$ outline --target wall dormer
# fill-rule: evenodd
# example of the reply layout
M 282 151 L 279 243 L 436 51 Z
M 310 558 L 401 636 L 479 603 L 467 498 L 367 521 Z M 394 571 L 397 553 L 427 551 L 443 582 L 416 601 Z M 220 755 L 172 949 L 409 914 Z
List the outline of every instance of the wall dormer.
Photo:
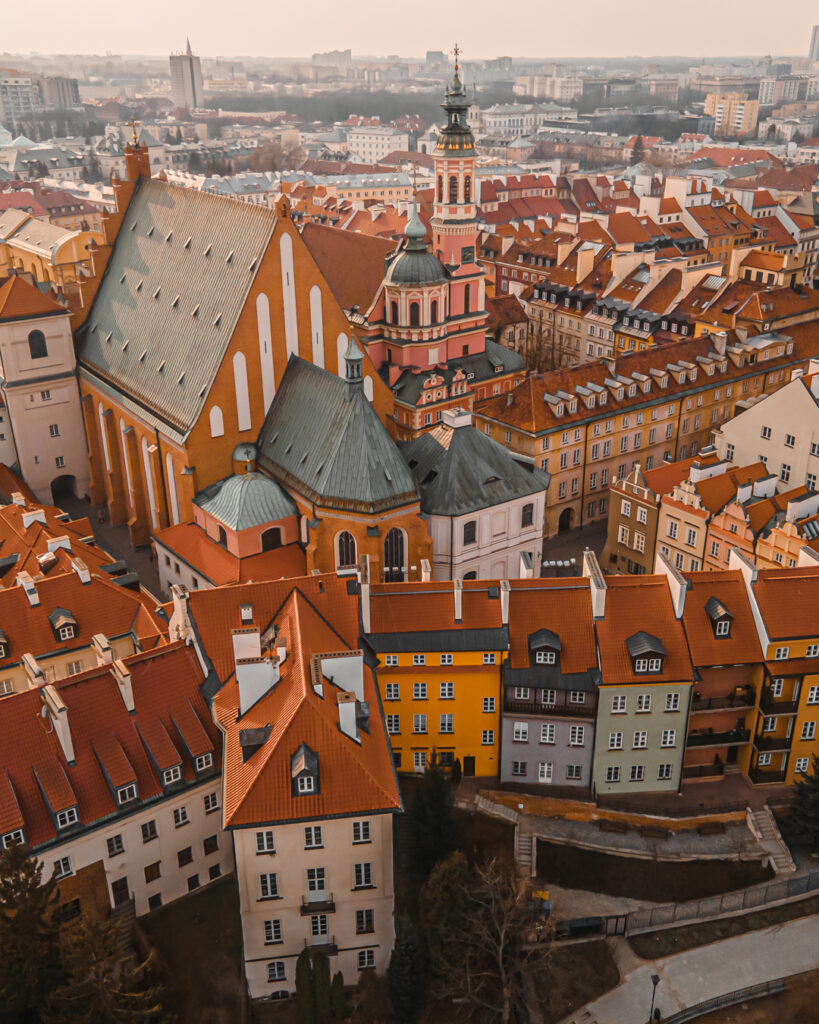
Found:
M 78 624 L 72 613 L 68 610 L 64 608 L 58 607 L 48 616 L 49 622 L 55 637 L 58 641 L 63 642 L 74 640 L 78 634 Z
M 639 675 L 658 674 L 662 672 L 666 651 L 661 641 L 656 637 L 643 631 L 631 635 L 626 641 L 626 646 L 632 662 L 632 667 L 634 674 Z
M 302 743 L 291 758 L 291 777 L 292 795 L 295 797 L 312 795 L 320 792 L 319 758 L 317 754 L 309 748 L 306 744 Z
M 712 596 L 706 603 L 705 610 L 708 615 L 715 638 L 727 638 L 731 636 L 731 632 L 733 617 L 728 610 L 716 597 Z
M 532 634 L 528 638 L 530 657 L 530 664 L 537 666 L 554 666 L 559 668 L 560 660 L 561 643 L 558 635 L 550 630 L 543 628 Z

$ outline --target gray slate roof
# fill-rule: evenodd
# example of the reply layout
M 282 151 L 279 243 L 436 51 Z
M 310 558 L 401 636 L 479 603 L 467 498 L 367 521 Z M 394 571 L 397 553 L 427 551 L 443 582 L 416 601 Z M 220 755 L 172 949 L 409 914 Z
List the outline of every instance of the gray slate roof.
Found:
M 194 504 L 233 530 L 240 530 L 277 521 L 297 514 L 297 506 L 277 482 L 257 472 L 229 476 L 209 486 L 195 496 Z
M 295 356 L 291 356 L 286 372 L 269 410 L 258 440 L 258 465 L 285 486 L 322 505 L 347 510 L 372 512 L 416 502 L 418 497 L 412 475 L 360 386 L 349 386 L 346 381 Z
M 275 212 L 259 205 L 232 202 L 201 192 L 152 180 L 141 182 L 127 210 L 108 267 L 85 325 L 78 333 L 80 366 L 127 394 L 184 435 L 194 426 L 229 342 L 275 224 Z
M 400 445 L 401 453 L 409 466 L 420 489 L 422 513 L 433 515 L 459 516 L 546 490 L 551 476 L 538 469 L 527 469 L 517 462 L 507 449 L 470 425 L 454 427 L 442 424 L 433 430 Z
M 434 372 L 444 378 L 448 386 L 459 369 L 467 375 L 467 382 L 481 382 L 494 377 L 497 372 L 508 373 L 523 369 L 523 359 L 520 354 L 487 338 L 485 342 L 485 352 L 449 359 L 446 364 L 434 368 Z M 401 375 L 392 387 L 394 394 L 401 402 L 416 406 L 423 391 L 424 381 L 433 371 L 417 373 L 408 368 Z M 386 381 L 388 374 L 388 367 L 385 363 L 381 368 L 382 379 Z

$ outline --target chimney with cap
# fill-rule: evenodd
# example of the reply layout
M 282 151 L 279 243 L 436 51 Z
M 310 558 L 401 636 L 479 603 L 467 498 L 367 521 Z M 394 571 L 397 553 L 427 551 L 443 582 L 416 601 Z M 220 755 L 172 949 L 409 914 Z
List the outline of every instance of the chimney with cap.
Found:
M 51 721 L 66 760 L 70 764 L 74 764 L 75 760 L 72 738 L 68 718 L 67 708 L 54 685 L 47 683 L 41 690 L 45 714 Z
M 36 606 L 40 604 L 40 600 L 35 583 L 30 574 L 26 571 L 22 571 L 17 574 L 16 581 L 23 589 L 31 606 Z

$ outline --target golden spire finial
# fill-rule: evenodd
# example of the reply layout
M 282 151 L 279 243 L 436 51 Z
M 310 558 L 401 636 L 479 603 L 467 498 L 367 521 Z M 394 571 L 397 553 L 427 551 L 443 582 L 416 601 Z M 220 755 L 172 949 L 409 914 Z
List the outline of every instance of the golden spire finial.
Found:
M 129 123 L 132 128 L 132 142 L 133 146 L 136 146 L 138 142 L 138 138 L 136 129 L 137 123 L 133 115 Z

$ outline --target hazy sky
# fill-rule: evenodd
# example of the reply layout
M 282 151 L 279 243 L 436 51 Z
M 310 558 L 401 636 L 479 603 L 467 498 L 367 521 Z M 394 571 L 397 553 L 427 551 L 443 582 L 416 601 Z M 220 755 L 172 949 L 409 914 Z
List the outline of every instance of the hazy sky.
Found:
M 581 0 L 560 4 L 544 0 L 518 0 L 507 7 L 496 0 L 416 0 L 412 3 L 378 0 L 307 0 L 280 4 L 266 0 L 142 0 L 137 4 L 69 5 L 63 0 L 39 0 L 34 18 L 30 7 L 22 2 L 3 4 L 0 52 L 164 54 L 183 47 L 188 33 L 195 51 L 204 56 L 233 55 L 302 56 L 327 49 L 352 47 L 354 54 L 396 54 L 421 57 L 428 49 L 450 49 L 456 37 L 467 59 L 501 55 L 561 58 L 573 56 L 807 54 L 812 23 L 819 23 L 819 4 L 814 0 L 676 0 L 639 3 L 610 0 Z

